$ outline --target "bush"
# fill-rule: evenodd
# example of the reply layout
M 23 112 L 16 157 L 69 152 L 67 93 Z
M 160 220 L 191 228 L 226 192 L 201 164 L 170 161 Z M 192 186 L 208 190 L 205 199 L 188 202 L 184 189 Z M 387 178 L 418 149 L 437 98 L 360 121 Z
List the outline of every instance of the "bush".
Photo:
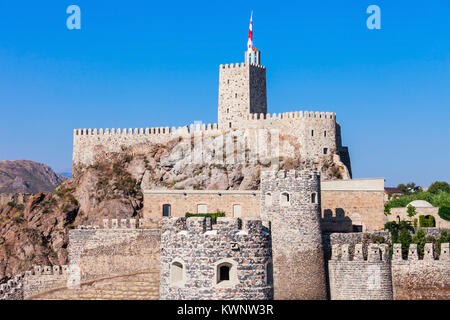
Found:
M 209 216 L 214 224 L 215 223 L 216 223 L 217 218 L 220 217 L 225 217 L 225 212 L 218 210 L 214 213 L 192 213 L 186 212 L 185 216 L 186 218 L 193 217 L 205 217 Z
M 435 220 L 433 216 L 428 216 L 420 215 L 419 218 L 419 226 L 422 227 L 435 227 Z
M 444 205 L 440 207 L 438 213 L 441 218 L 447 221 L 450 221 L 450 205 Z

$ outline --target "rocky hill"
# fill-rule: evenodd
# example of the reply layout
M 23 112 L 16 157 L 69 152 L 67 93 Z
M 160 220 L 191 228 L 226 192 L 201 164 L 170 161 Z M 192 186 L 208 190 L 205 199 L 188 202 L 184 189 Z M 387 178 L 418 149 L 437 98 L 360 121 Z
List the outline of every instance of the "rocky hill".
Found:
M 103 218 L 139 218 L 142 212 L 143 202 L 142 189 L 259 189 L 259 172 L 268 166 L 259 163 L 247 166 L 242 164 L 227 165 L 207 164 L 194 164 L 187 158 L 183 158 L 178 141 L 173 141 L 165 145 L 158 144 L 141 146 L 134 149 L 125 149 L 120 153 L 106 153 L 102 149 L 97 150 L 97 161 L 94 165 L 76 168 L 74 178 L 64 182 L 51 193 L 40 193 L 33 195 L 4 195 L 0 205 L 0 282 L 6 280 L 13 275 L 31 269 L 33 265 L 67 264 L 68 231 L 78 225 L 87 224 L 101 224 Z M 348 172 L 336 155 L 331 155 L 324 163 L 318 164 L 323 176 L 329 178 L 348 177 Z M 281 159 L 280 166 L 282 170 L 306 168 L 312 164 L 304 163 L 297 158 Z
M 55 187 L 67 179 L 63 176 L 54 172 L 51 168 L 43 164 L 27 160 L 17 160 L 15 161 L 0 161 L 0 193 L 29 193 L 48 192 L 53 191 Z

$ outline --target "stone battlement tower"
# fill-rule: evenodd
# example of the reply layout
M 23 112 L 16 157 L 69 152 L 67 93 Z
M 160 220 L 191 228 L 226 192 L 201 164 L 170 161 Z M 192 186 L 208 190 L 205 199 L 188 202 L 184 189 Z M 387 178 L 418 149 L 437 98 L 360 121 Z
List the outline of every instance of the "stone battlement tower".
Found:
M 323 251 L 320 224 L 320 176 L 317 172 L 305 170 L 299 171 L 293 170 L 289 171 L 261 171 L 261 218 L 271 222 L 274 289 L 274 300 L 304 300 L 327 299 Z
M 245 52 L 245 62 L 240 64 L 220 65 L 219 84 L 218 121 L 219 129 L 225 130 L 227 129 L 240 128 L 240 121 L 246 119 L 249 114 L 255 113 L 260 114 L 260 113 L 267 114 L 266 68 L 260 64 L 261 58 L 261 52 L 254 48 Z

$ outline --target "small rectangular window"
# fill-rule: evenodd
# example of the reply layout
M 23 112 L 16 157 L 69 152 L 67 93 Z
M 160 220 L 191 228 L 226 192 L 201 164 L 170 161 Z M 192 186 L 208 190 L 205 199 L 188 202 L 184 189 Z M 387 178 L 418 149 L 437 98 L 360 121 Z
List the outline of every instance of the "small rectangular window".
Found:
M 323 154 L 327 154 L 328 149 L 327 148 L 323 148 Z
M 327 133 L 328 132 L 324 131 L 324 137 L 328 136 L 327 135 Z
M 311 130 L 311 136 L 314 136 L 314 130 Z

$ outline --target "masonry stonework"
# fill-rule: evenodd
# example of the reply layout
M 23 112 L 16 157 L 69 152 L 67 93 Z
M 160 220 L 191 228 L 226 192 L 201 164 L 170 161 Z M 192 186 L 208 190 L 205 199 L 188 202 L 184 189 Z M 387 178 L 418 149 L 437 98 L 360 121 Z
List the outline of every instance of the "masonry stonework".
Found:
M 450 254 L 449 243 L 442 243 L 440 255 L 438 255 L 432 243 L 425 243 L 424 254 L 423 259 L 419 258 L 418 253 L 417 244 L 411 244 L 410 246 L 407 260 L 403 260 L 401 252 L 401 244 L 394 244 L 392 265 L 393 291 L 394 299 L 399 300 L 450 300 Z
M 242 221 L 238 218 L 217 218 L 217 224 L 212 224 L 209 217 L 174 218 L 163 218 L 161 245 L 161 276 L 160 295 L 161 299 L 224 299 L 259 300 L 272 299 L 273 295 L 270 230 L 264 226 L 261 220 L 253 218 L 246 218 Z
M 309 171 L 261 171 L 261 218 L 271 221 L 274 280 L 274 299 L 326 299 L 327 295 L 323 251 L 320 224 L 320 177 L 318 173 Z
M 146 190 L 144 193 L 144 218 L 161 219 L 163 215 L 163 205 L 170 205 L 170 215 L 174 217 L 184 217 L 187 212 L 192 213 L 198 213 L 199 206 L 203 206 L 209 214 L 218 210 L 222 211 L 229 217 L 260 217 L 260 194 L 259 190 L 249 191 L 251 190 L 156 190 Z
M 387 244 L 378 245 L 370 243 L 365 256 L 362 244 L 356 244 L 352 255 L 350 255 L 349 247 L 346 243 L 345 245 L 334 245 L 332 248 L 332 258 L 328 263 L 330 287 L 330 295 L 332 300 L 392 300 L 392 286 L 391 263 L 389 257 L 389 249 Z

